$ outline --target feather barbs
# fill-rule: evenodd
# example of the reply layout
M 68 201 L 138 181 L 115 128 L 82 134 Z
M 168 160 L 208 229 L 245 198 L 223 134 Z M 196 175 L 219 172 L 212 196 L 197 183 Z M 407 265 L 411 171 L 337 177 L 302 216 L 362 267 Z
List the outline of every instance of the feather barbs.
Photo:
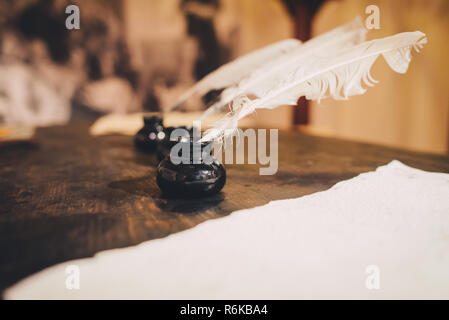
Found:
M 390 68 L 399 73 L 406 73 L 411 59 L 411 49 L 418 51 L 427 42 L 426 35 L 418 31 L 397 34 L 389 37 L 364 42 L 358 45 L 342 49 L 325 57 L 321 56 L 308 60 L 306 64 L 298 61 L 296 65 L 289 65 L 282 78 L 275 85 L 267 79 L 267 83 L 271 85 L 271 89 L 259 92 L 256 99 L 250 100 L 240 96 L 232 102 L 232 113 L 228 114 L 222 121 L 216 122 L 212 128 L 206 131 L 203 141 L 215 139 L 220 139 L 237 127 L 238 120 L 260 108 L 274 108 L 280 105 L 295 105 L 300 96 L 304 96 L 310 100 L 319 100 L 325 98 L 327 93 L 336 100 L 345 100 L 354 95 L 359 95 L 366 92 L 364 85 L 369 87 L 378 82 L 373 79 L 370 73 L 371 67 L 381 54 Z

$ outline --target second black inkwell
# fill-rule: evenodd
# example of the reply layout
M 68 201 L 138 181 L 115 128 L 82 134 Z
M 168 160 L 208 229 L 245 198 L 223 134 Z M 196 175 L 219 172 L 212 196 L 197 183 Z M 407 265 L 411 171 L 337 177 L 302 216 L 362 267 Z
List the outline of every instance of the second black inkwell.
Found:
M 158 115 L 152 115 L 150 116 L 144 116 L 144 126 L 137 133 L 134 138 L 134 144 L 137 149 L 142 152 L 148 153 L 152 153 L 156 152 L 157 147 L 160 141 L 162 141 L 165 137 L 165 135 L 162 121 L 162 117 Z

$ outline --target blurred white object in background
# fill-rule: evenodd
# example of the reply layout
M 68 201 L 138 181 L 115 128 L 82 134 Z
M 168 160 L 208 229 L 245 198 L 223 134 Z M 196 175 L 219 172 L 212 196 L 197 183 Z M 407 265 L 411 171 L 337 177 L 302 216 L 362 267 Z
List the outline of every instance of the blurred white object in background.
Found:
M 94 110 L 107 113 L 124 113 L 132 111 L 136 111 L 140 109 L 140 104 L 129 82 L 124 79 L 117 77 L 110 77 L 108 78 L 89 82 L 81 88 L 78 101 Z
M 110 114 L 100 117 L 93 123 L 89 129 L 89 133 L 92 135 L 106 135 L 113 134 L 134 135 L 144 124 L 143 119 L 144 113 L 132 113 L 130 114 Z M 175 126 L 192 126 L 193 122 L 198 119 L 202 112 L 201 111 L 193 112 L 183 112 L 173 111 L 171 112 L 167 112 L 163 114 L 163 122 L 165 127 Z M 224 113 L 218 113 L 201 122 L 202 130 L 207 129 L 209 125 L 224 116 Z M 257 125 L 255 117 L 249 117 L 242 119 L 241 126 L 246 127 L 253 127 Z
M 71 111 L 71 98 L 76 88 L 83 79 L 85 75 L 79 66 L 82 62 L 77 51 L 73 52 L 70 62 L 65 65 L 61 65 L 52 61 L 46 46 L 41 40 L 25 41 L 19 36 L 11 32 L 5 32 L 1 38 L 0 75 L 0 123 L 8 125 L 26 125 L 45 126 L 65 123 L 70 119 Z
M 70 101 L 65 97 L 53 88 L 52 83 L 45 81 L 40 74 L 36 73 L 33 69 L 23 64 L 18 63 L 9 65 L 0 65 L 0 115 L 1 121 L 5 124 L 21 124 L 43 126 L 53 124 L 62 124 L 68 121 L 70 117 Z

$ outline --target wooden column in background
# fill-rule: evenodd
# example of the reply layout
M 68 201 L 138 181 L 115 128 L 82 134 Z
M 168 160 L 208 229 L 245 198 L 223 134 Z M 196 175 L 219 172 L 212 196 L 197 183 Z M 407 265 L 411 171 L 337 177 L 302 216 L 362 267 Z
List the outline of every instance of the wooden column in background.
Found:
M 293 18 L 295 26 L 294 27 L 294 34 L 296 38 L 304 42 L 311 38 L 313 17 L 323 2 L 325 0 L 283 0 Z M 303 125 L 309 123 L 309 105 L 307 100 L 302 96 L 298 101 L 294 113 L 294 125 Z

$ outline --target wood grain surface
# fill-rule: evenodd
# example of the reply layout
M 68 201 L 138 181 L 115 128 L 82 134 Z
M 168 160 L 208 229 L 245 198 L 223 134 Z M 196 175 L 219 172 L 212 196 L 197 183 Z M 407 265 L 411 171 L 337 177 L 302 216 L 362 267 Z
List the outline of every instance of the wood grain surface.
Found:
M 136 153 L 133 147 L 132 138 L 128 136 L 107 136 L 93 137 L 88 134 L 89 123 L 75 123 L 66 126 L 52 127 L 39 129 L 36 134 L 36 144 L 0 147 L 0 292 L 24 277 L 52 265 L 69 260 L 91 256 L 102 250 L 134 245 L 146 240 L 160 238 L 192 227 L 206 220 L 223 217 L 236 210 L 262 205 L 274 200 L 298 197 L 315 192 L 326 190 L 339 181 L 348 179 L 396 159 L 414 167 L 430 171 L 449 172 L 449 157 L 421 154 L 377 146 L 334 139 L 310 136 L 293 132 L 279 132 L 279 170 L 275 176 L 259 176 L 259 165 L 227 165 L 227 182 L 222 192 L 209 198 L 186 200 L 167 199 L 162 196 L 155 182 L 155 170 L 157 163 L 155 157 Z

